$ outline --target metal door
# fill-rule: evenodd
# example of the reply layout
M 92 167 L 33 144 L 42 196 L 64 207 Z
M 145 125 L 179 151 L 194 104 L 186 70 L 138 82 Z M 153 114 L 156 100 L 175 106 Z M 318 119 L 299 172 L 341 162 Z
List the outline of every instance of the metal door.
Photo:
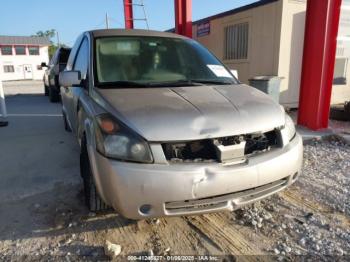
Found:
M 30 65 L 23 65 L 24 77 L 24 79 L 33 79 L 33 77 L 32 66 Z

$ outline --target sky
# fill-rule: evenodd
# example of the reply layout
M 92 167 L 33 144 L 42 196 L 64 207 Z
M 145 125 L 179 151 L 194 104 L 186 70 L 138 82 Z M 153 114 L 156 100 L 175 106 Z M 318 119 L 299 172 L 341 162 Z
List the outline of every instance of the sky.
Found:
M 0 35 L 32 35 L 41 30 L 54 29 L 59 32 L 60 41 L 68 45 L 72 45 L 79 34 L 84 31 L 101 28 L 105 28 L 105 16 L 108 12 L 110 28 L 124 28 L 123 0 L 18 0 L 16 1 L 2 1 L 0 12 Z M 144 0 L 148 21 L 150 25 L 150 29 L 159 30 L 166 30 L 174 27 L 174 0 Z M 259 0 L 193 0 L 193 21 L 254 2 Z M 144 16 L 140 7 L 134 7 L 135 18 L 143 18 Z M 144 21 L 137 21 L 134 28 L 145 28 L 146 26 Z M 141 0 L 134 0 L 135 4 Z

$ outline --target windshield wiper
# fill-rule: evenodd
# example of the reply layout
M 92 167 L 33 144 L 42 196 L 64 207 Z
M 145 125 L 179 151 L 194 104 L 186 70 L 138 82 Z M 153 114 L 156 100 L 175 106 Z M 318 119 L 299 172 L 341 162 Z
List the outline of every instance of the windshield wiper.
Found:
M 179 80 L 175 81 L 157 82 L 143 82 L 123 81 L 107 82 L 99 83 L 97 86 L 101 88 L 113 88 L 134 87 L 171 87 L 192 86 L 201 86 L 210 84 L 217 85 L 228 85 L 233 83 L 223 81 L 221 80 L 214 80 L 198 79 L 190 80 L 192 79 L 188 80 Z
M 153 87 L 173 87 L 190 86 L 201 86 L 204 84 L 196 82 L 195 82 L 191 80 L 180 80 L 176 81 L 160 82 L 149 83 L 148 86 Z
M 187 80 L 183 80 L 168 82 L 149 83 L 149 86 L 169 87 L 173 87 L 190 86 L 202 86 L 210 84 L 213 85 L 232 85 L 233 83 L 221 80 L 201 79 L 189 79 Z
M 101 88 L 111 88 L 132 87 L 171 87 L 192 86 L 199 86 L 203 85 L 202 83 L 198 83 L 187 80 L 180 80 L 178 81 L 158 82 L 148 82 L 144 83 L 129 81 L 123 81 L 107 82 L 99 83 L 97 86 Z
M 231 85 L 235 83 L 233 83 L 221 80 L 199 79 L 191 79 L 193 80 L 188 80 L 191 81 L 193 83 L 207 84 L 224 85 Z
M 111 88 L 128 87 L 147 87 L 150 85 L 146 83 L 142 83 L 130 81 L 115 81 L 113 82 L 107 82 L 99 83 L 97 86 L 101 88 Z

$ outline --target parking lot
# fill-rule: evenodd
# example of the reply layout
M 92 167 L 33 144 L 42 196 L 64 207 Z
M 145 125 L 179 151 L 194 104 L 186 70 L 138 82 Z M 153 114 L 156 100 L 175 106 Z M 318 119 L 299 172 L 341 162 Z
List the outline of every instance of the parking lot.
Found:
M 0 130 L 0 259 L 13 258 L 24 258 L 30 255 L 42 259 L 51 256 L 98 258 L 106 258 L 103 250 L 106 240 L 122 246 L 121 256 L 144 254 L 178 254 L 255 255 L 330 255 L 335 256 L 349 254 L 350 246 L 350 146 L 336 137 L 330 137 L 321 141 L 311 140 L 305 145 L 303 174 L 297 182 L 287 190 L 268 199 L 236 211 L 190 217 L 181 217 L 142 221 L 131 221 L 123 218 L 112 212 L 97 215 L 88 212 L 83 201 L 83 188 L 79 173 L 79 147 L 71 134 L 64 131 L 60 103 L 52 104 L 43 94 L 42 82 L 29 82 L 11 82 L 4 85 L 9 116 L 9 126 Z

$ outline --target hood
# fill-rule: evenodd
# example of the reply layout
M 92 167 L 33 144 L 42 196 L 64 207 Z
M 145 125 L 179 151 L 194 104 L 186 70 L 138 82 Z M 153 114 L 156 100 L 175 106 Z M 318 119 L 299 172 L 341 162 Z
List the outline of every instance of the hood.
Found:
M 199 86 L 164 88 L 137 88 L 115 89 L 101 89 L 97 91 L 110 106 L 108 111 L 135 131 L 149 141 L 182 141 L 221 137 L 267 131 L 284 125 L 285 120 L 284 111 L 282 107 L 265 94 L 247 85 L 222 85 L 218 86 Z

